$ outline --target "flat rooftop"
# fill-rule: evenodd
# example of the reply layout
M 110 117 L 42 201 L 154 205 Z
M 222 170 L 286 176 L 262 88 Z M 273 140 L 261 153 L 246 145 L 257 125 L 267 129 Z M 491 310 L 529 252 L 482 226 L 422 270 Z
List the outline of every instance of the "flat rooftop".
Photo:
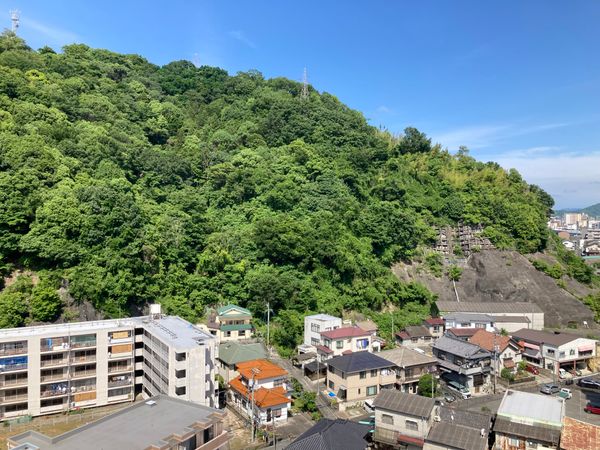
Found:
M 561 427 L 564 414 L 564 401 L 562 398 L 539 394 L 517 391 L 508 390 L 505 394 L 501 403 L 498 409 L 497 416 L 502 417 L 514 422 L 530 425 L 536 425 Z
M 53 438 L 34 431 L 30 431 L 8 438 L 13 445 L 22 445 L 22 449 L 59 450 L 103 449 L 116 449 L 143 450 L 153 445 L 160 447 L 166 444 L 172 439 L 173 435 L 183 435 L 193 430 L 194 425 L 200 421 L 202 430 L 213 420 L 225 417 L 222 412 L 205 406 L 182 400 L 160 395 L 151 399 L 154 404 L 150 405 L 150 401 L 141 402 L 117 412 L 99 420 Z
M 539 306 L 533 303 L 525 302 L 472 302 L 464 301 L 460 302 L 448 301 L 437 301 L 436 305 L 440 311 L 445 313 L 452 312 L 488 313 L 493 314 L 513 314 L 536 313 L 544 313 Z
M 68 323 L 4 329 L 0 330 L 0 340 L 9 339 L 24 339 L 35 336 L 48 337 L 75 335 L 95 332 L 101 330 L 110 330 L 144 328 L 156 335 L 165 342 L 176 348 L 184 349 L 201 345 L 202 341 L 214 339 L 213 336 L 178 316 L 162 316 L 152 319 L 148 315 L 139 317 Z

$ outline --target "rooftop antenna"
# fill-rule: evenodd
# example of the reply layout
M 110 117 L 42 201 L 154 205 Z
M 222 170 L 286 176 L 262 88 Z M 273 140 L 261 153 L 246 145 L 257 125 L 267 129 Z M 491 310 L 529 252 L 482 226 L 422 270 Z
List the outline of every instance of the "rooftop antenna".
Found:
M 19 27 L 20 15 L 20 11 L 15 9 L 10 11 L 11 16 L 12 26 L 11 31 L 16 34 L 17 30 Z
M 303 82 L 302 80 L 303 86 L 302 84 L 301 98 L 308 98 L 308 83 L 307 70 L 305 66 L 303 74 Z

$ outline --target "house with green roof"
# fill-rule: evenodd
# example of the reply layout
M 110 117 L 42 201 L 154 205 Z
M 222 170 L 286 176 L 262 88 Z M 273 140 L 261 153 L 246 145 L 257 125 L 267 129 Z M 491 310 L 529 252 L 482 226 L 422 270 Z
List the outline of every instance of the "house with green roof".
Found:
M 218 350 L 218 355 L 217 360 L 219 373 L 227 383 L 239 375 L 236 369 L 236 365 L 243 362 L 260 359 L 264 359 L 268 357 L 265 346 L 261 343 L 243 343 L 235 341 L 227 341 L 219 345 Z
M 251 338 L 253 329 L 251 322 L 252 316 L 250 311 L 237 305 L 230 304 L 219 308 L 216 311 L 209 314 L 207 326 L 208 331 L 217 338 L 219 342 L 243 340 Z

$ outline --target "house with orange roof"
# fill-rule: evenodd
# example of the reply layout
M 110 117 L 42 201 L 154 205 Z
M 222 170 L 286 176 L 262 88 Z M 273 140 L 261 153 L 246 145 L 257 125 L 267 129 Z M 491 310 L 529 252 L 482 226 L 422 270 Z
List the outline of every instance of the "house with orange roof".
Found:
M 503 336 L 496 333 L 489 332 L 483 329 L 478 329 L 476 333 L 469 339 L 470 342 L 492 353 L 493 357 L 492 362 L 492 366 L 498 375 L 505 367 L 515 373 L 518 364 L 521 360 L 522 348 L 508 336 Z
M 229 382 L 229 404 L 236 408 L 239 412 L 247 417 L 253 417 L 255 422 L 258 426 L 277 421 L 287 420 L 288 411 L 291 406 L 290 386 L 288 380 L 288 372 L 272 362 L 265 359 L 257 359 L 236 364 L 236 370 L 240 375 Z

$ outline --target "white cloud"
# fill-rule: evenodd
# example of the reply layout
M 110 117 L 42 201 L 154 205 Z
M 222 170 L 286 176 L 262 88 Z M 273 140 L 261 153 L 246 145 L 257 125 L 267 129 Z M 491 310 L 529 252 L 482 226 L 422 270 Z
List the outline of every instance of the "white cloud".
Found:
M 376 112 L 381 113 L 388 113 L 392 112 L 392 109 L 384 105 L 380 105 L 380 106 L 376 108 Z
M 63 45 L 74 43 L 82 40 L 77 34 L 70 31 L 50 26 L 27 17 L 21 18 L 21 25 L 24 30 L 28 29 L 42 36 L 52 44 Z
M 493 159 L 506 169 L 513 168 L 517 169 L 528 183 L 539 185 L 554 197 L 557 208 L 576 207 L 583 207 L 600 202 L 600 151 L 595 151 L 584 154 L 563 153 L 548 154 L 548 150 L 543 150 L 538 154 L 532 153 L 497 155 Z
M 236 30 L 228 32 L 229 36 L 237 40 L 247 46 L 253 49 L 257 47 L 255 43 L 247 37 L 243 31 L 241 30 Z

